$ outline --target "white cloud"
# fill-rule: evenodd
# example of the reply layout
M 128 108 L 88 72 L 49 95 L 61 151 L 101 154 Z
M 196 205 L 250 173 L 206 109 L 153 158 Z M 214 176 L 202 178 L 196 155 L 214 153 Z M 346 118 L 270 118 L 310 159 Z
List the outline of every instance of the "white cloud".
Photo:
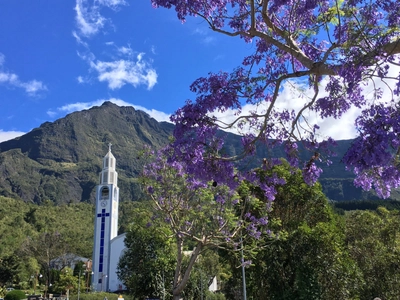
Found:
M 170 115 L 160 111 L 153 109 L 148 109 L 142 106 L 136 105 L 132 105 L 135 109 L 143 111 L 150 115 L 151 117 L 155 119 L 159 122 L 167 122 L 171 123 L 170 119 Z
M 89 0 L 76 0 L 75 10 L 76 14 L 75 19 L 78 30 L 71 32 L 77 42 L 85 47 L 85 51 L 77 51 L 79 57 L 90 65 L 90 69 L 97 72 L 97 79 L 101 82 L 106 82 L 110 90 L 119 89 L 125 85 L 129 84 L 135 87 L 145 84 L 150 91 L 157 82 L 158 75 L 156 71 L 152 66 L 152 62 L 148 60 L 143 59 L 144 53 L 140 53 L 134 58 L 135 52 L 131 49 L 130 45 L 118 47 L 111 41 L 104 43 L 109 46 L 115 46 L 114 50 L 121 59 L 115 61 L 115 55 L 112 61 L 106 61 L 97 59 L 93 52 L 90 51 L 89 44 L 83 39 L 93 36 L 101 31 L 107 23 L 111 24 L 111 21 L 104 17 L 100 12 L 103 7 L 106 7 L 115 10 L 123 5 L 128 5 L 127 1 L 123 0 L 95 0 L 89 3 Z M 84 83 L 88 80 L 81 76 L 77 76 L 78 83 Z
M 126 55 L 131 56 L 133 53 L 132 48 L 131 50 L 130 45 L 128 45 L 128 47 L 123 46 L 118 48 L 117 47 L 118 52 L 122 54 L 122 55 Z
M 4 131 L 0 129 L 0 142 L 2 142 L 13 139 L 22 135 L 26 133 L 25 132 L 15 131 Z
M 85 50 L 87 51 L 81 52 L 77 51 L 77 53 L 78 57 L 79 57 L 83 60 L 90 64 L 91 62 L 95 60 L 95 55 L 91 52 L 89 50 Z
M 74 9 L 76 13 L 75 17 L 76 25 L 80 34 L 84 37 L 90 37 L 98 33 L 102 29 L 104 28 L 107 23 L 111 24 L 111 21 L 103 16 L 100 11 L 102 7 L 112 8 L 110 9 L 116 10 L 123 5 L 128 5 L 127 1 L 121 0 L 95 0 L 93 5 L 89 4 L 87 0 L 76 0 L 76 4 Z M 75 37 L 77 41 L 84 44 L 82 40 L 77 38 L 78 36 L 75 32 Z
M 58 116 L 58 112 L 57 111 L 49 110 L 45 113 L 48 113 L 46 114 L 52 118 L 56 118 Z
M 128 5 L 128 3 L 124 0 L 97 0 L 97 4 L 98 3 L 104 6 L 111 8 L 116 8 L 123 5 Z
M 125 84 L 129 84 L 135 87 L 142 85 L 146 85 L 149 90 L 152 89 L 157 82 L 158 75 L 155 69 L 152 66 L 152 60 L 144 60 L 144 53 L 137 54 L 136 59 L 132 58 L 133 52 L 130 47 L 116 47 L 118 53 L 122 55 L 127 55 L 127 59 L 121 59 L 113 61 L 105 61 L 97 60 L 94 54 L 87 50 L 83 52 L 77 52 L 78 56 L 89 64 L 90 68 L 98 73 L 97 78 L 100 82 L 107 82 L 109 88 L 113 90 L 122 88 Z M 80 76 L 77 79 L 80 84 L 89 81 Z
M 136 61 L 128 60 L 120 60 L 107 62 L 103 61 L 91 61 L 91 68 L 98 72 L 98 80 L 102 82 L 107 82 L 110 89 L 118 89 L 126 84 L 130 84 L 135 87 L 139 85 L 147 85 L 147 89 L 152 89 L 157 82 L 157 73 L 153 67 L 147 62 L 143 60 L 143 53 L 139 53 Z
M 207 45 L 210 44 L 214 43 L 216 40 L 216 38 L 212 36 L 209 35 L 209 31 L 205 28 L 201 28 L 197 27 L 193 32 L 194 35 L 199 35 L 203 37 L 201 40 L 202 43 Z
M 43 90 L 47 90 L 47 88 L 42 82 L 35 80 L 31 80 L 33 81 L 25 82 L 20 82 L 20 86 L 25 89 L 26 92 L 31 95 L 34 95 L 38 92 Z
M 75 10 L 76 12 L 76 16 L 75 18 L 77 27 L 81 34 L 86 37 L 89 37 L 99 32 L 100 29 L 103 28 L 106 22 L 106 18 L 101 15 L 99 10 L 99 6 L 94 5 L 89 7 L 86 0 L 76 0 Z
M 338 140 L 351 139 L 357 137 L 357 131 L 355 127 L 355 120 L 360 114 L 362 109 L 352 107 L 338 119 L 331 117 L 322 119 L 315 111 L 306 110 L 303 114 L 304 118 L 299 122 L 302 126 L 307 127 L 304 117 L 311 126 L 317 124 L 320 128 L 318 132 L 320 140 L 330 137 Z M 290 82 L 285 82 L 279 97 L 276 103 L 276 108 L 280 110 L 284 109 L 293 110 L 298 113 L 305 104 L 314 94 L 314 90 L 309 88 L 307 84 L 299 81 L 292 81 Z M 378 79 L 373 83 L 368 81 L 363 91 L 364 95 L 368 100 L 368 104 L 375 102 L 389 102 L 393 96 L 390 87 L 393 87 L 397 80 L 388 79 L 384 82 Z M 231 109 L 222 113 L 214 112 L 210 114 L 215 116 L 220 120 L 226 123 L 232 123 L 237 117 L 237 111 Z M 250 115 L 252 111 L 256 111 L 261 114 L 266 111 L 267 107 L 265 103 L 258 106 L 247 104 L 242 107 L 241 116 Z M 319 96 L 322 97 L 328 94 L 325 90 L 327 82 L 325 78 L 321 83 L 319 89 Z M 390 77 L 399 77 L 400 67 L 392 66 L 388 75 Z M 383 96 L 381 100 L 374 99 L 373 94 L 374 88 L 381 88 L 383 92 Z M 238 133 L 238 129 L 234 128 L 227 131 Z M 248 128 L 245 128 L 240 132 L 245 133 Z
M 215 38 L 210 36 L 205 37 L 203 40 L 202 40 L 204 44 L 210 44 L 214 42 L 215 40 Z
M 208 31 L 209 30 L 205 30 L 207 29 L 202 27 L 200 28 L 201 27 L 196 27 L 194 31 L 193 30 L 193 34 L 203 35 L 207 35 Z
M 46 91 L 47 89 L 46 85 L 43 82 L 35 80 L 25 81 L 21 81 L 17 75 L 11 72 L 7 71 L 5 71 L 0 68 L 0 84 L 3 84 L 10 87 L 14 87 L 23 89 L 29 96 L 33 96 L 37 95 L 38 92 L 42 91 Z M 0 54 L 0 67 L 2 67 L 5 61 L 5 57 L 1 52 Z
M 88 44 L 84 41 L 82 39 L 76 32 L 77 31 L 73 31 L 72 34 L 75 39 L 76 39 L 77 43 L 82 45 L 87 48 L 88 48 Z
M 77 79 L 77 80 L 80 84 L 85 83 L 85 81 L 83 77 L 82 76 L 78 76 Z
M 0 66 L 2 66 L 3 65 L 5 61 L 5 57 L 4 54 L 0 53 Z
M 55 117 L 61 114 L 74 112 L 83 110 L 88 109 L 94 106 L 101 106 L 105 101 L 109 101 L 119 106 L 131 106 L 138 110 L 144 111 L 148 114 L 153 118 L 160 122 L 164 121 L 166 122 L 170 122 L 169 118 L 170 116 L 169 114 L 153 109 L 148 109 L 142 106 L 132 104 L 123 100 L 115 98 L 111 98 L 107 99 L 101 99 L 90 102 L 80 102 L 72 103 L 59 107 L 55 110 L 50 110 L 46 113 L 51 117 Z

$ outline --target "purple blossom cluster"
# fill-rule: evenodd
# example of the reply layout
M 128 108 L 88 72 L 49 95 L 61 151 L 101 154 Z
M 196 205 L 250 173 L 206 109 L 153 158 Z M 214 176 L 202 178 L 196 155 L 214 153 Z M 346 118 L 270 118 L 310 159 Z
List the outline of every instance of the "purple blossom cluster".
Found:
M 319 177 L 322 172 L 322 169 L 316 166 L 315 162 L 310 162 L 312 163 L 306 163 L 303 169 L 303 176 L 304 180 L 307 184 L 311 185 L 315 184 Z
M 381 104 L 372 106 L 371 108 L 364 110 L 362 115 L 355 121 L 360 132 L 360 136 L 355 140 L 351 147 L 347 152 L 343 159 L 349 169 L 353 170 L 356 175 L 355 184 L 366 190 L 370 190 L 373 186 L 379 196 L 385 198 L 389 197 L 391 189 L 400 187 L 400 111 L 399 103 L 391 103 L 387 105 Z
M 260 217 L 262 218 L 257 218 L 249 213 L 245 216 L 246 218 L 247 223 L 246 230 L 246 234 L 250 236 L 251 238 L 260 239 L 265 229 L 268 224 L 268 217 L 264 216 Z M 267 231 L 264 232 L 267 233 Z

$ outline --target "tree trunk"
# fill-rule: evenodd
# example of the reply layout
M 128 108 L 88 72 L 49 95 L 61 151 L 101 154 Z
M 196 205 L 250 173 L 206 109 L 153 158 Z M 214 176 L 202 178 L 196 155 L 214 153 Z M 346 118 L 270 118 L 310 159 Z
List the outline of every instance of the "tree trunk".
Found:
M 180 300 L 181 298 L 180 294 L 178 295 L 173 295 L 173 300 Z

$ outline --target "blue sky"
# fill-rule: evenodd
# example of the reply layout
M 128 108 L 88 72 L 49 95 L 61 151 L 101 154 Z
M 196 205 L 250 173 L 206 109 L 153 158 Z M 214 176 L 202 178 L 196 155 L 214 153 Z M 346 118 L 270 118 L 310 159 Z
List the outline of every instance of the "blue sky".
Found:
M 0 142 L 26 133 L 47 121 L 54 121 L 72 112 L 100 105 L 105 101 L 112 101 L 121 106 L 131 105 L 146 112 L 159 121 L 166 121 L 175 110 L 184 105 L 185 100 L 195 98 L 188 88 L 197 77 L 206 76 L 209 72 L 230 71 L 241 63 L 243 57 L 254 50 L 253 44 L 245 44 L 239 37 L 233 38 L 212 32 L 200 18 L 190 18 L 183 25 L 177 18 L 174 10 L 152 8 L 150 0 L 131 1 L 125 0 L 1 0 L 0 5 L 0 100 L 2 111 L 0 118 Z M 360 110 L 353 108 L 339 122 L 334 119 L 320 119 L 313 111 L 306 115 L 310 123 L 314 122 L 320 124 L 322 136 L 331 136 L 337 139 L 355 138 L 356 132 L 353 123 Z M 276 106 L 299 111 L 304 104 L 304 95 L 313 92 L 301 82 L 286 82 Z M 234 116 L 235 111 L 228 111 L 221 115 L 215 114 L 229 122 Z M 243 114 L 255 108 L 248 105 L 243 107 Z M 385 83 L 375 83 L 385 88 Z M 400 71 L 393 70 L 395 75 Z M 372 94 L 371 90 L 365 94 Z
M 2 109 L 0 120 L 0 142 L 28 132 L 46 121 L 53 121 L 73 111 L 86 109 L 94 105 L 99 105 L 106 100 L 111 100 L 120 105 L 132 105 L 139 109 L 145 110 L 158 120 L 166 120 L 170 114 L 183 105 L 186 99 L 194 97 L 189 90 L 189 86 L 196 78 L 207 75 L 209 71 L 231 70 L 240 63 L 244 54 L 250 52 L 253 46 L 245 44 L 238 39 L 233 39 L 211 32 L 199 18 L 192 18 L 183 24 L 177 19 L 174 10 L 158 9 L 152 8 L 150 1 L 93 0 L 59 1 L 49 0 L 29 1 L 1 0 L 0 5 L 0 101 Z

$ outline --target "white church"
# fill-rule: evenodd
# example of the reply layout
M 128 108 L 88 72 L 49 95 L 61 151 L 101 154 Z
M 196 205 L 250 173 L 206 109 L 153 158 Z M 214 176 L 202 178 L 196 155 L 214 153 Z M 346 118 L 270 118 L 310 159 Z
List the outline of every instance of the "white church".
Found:
M 117 235 L 118 229 L 119 190 L 118 185 L 118 174 L 116 171 L 116 160 L 111 151 L 111 145 L 110 143 L 108 152 L 103 159 L 103 166 L 100 175 L 100 183 L 96 188 L 96 192 L 94 240 L 92 264 L 92 287 L 94 291 L 109 291 L 113 292 L 125 289 L 121 281 L 119 281 L 116 273 L 118 262 L 125 249 L 124 239 L 126 234 Z
M 92 263 L 92 280 L 91 285 L 93 290 L 98 292 L 105 291 L 114 292 L 127 289 L 117 277 L 117 266 L 120 258 L 123 254 L 126 248 L 124 242 L 125 234 L 117 235 L 118 227 L 119 191 L 118 184 L 118 174 L 116 171 L 116 160 L 111 151 L 111 145 L 110 143 L 108 153 L 104 156 L 102 170 L 100 173 L 100 183 L 96 188 L 96 194 L 94 240 Z M 210 291 L 217 291 L 217 282 L 215 277 L 209 288 Z

